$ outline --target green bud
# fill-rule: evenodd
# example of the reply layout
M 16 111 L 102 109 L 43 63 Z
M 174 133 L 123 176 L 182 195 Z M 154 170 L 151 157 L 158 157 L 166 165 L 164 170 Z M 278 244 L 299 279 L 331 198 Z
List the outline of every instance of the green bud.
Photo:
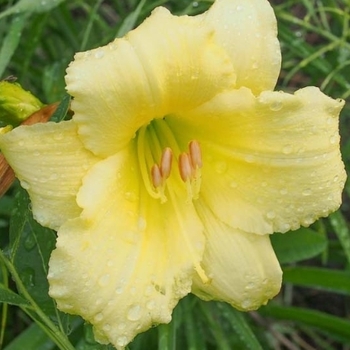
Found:
M 18 83 L 12 83 L 8 81 L 4 80 L 0 82 L 0 126 L 10 125 L 14 126 L 18 125 L 29 117 L 33 113 L 43 107 L 43 104 L 33 95 L 29 92 L 24 90 Z

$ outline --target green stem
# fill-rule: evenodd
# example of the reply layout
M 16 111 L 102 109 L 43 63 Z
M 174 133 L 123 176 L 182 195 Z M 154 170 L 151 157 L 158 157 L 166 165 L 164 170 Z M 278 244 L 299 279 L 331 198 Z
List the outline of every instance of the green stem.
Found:
M 40 308 L 35 301 L 28 292 L 21 280 L 15 268 L 11 262 L 6 258 L 2 250 L 0 248 L 0 260 L 2 260 L 6 266 L 13 278 L 21 295 L 29 302 L 33 310 L 41 320 L 42 324 L 35 319 L 30 311 L 25 307 L 21 307 L 21 309 L 37 322 L 37 323 L 43 330 L 57 345 L 61 350 L 74 350 L 73 345 L 69 341 L 65 334 L 62 333 Z

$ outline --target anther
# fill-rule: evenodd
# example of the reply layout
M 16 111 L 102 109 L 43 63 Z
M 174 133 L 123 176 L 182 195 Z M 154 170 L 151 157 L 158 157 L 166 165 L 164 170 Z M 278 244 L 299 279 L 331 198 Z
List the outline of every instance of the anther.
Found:
M 183 181 L 186 182 L 186 181 L 191 179 L 192 175 L 192 167 L 190 157 L 187 153 L 184 153 L 180 154 L 178 162 L 179 162 L 179 169 L 180 175 Z
M 155 188 L 157 188 L 161 186 L 163 182 L 163 180 L 161 172 L 159 166 L 156 164 L 154 164 L 151 169 L 151 173 L 152 183 Z
M 172 163 L 172 150 L 168 147 L 166 148 L 165 148 L 162 154 L 160 164 L 160 172 L 163 179 L 164 180 L 166 180 L 170 175 Z
M 198 141 L 194 140 L 192 140 L 189 144 L 189 153 L 191 161 L 192 166 L 194 169 L 201 168 L 203 164 L 202 161 L 202 157 L 200 145 Z

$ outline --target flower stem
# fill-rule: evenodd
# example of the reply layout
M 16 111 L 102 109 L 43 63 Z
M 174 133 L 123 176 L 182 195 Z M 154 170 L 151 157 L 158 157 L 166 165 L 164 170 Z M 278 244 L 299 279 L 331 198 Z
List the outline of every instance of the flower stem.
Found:
M 30 303 L 30 307 L 26 306 L 20 308 L 29 315 L 57 345 L 61 350 L 74 350 L 73 346 L 68 339 L 65 334 L 62 333 L 42 310 L 28 292 L 22 281 L 19 276 L 14 266 L 10 261 L 5 255 L 3 251 L 0 248 L 0 258 L 6 266 L 13 278 L 16 283 L 18 290 L 23 297 Z M 33 315 L 31 311 L 35 312 L 42 322 L 38 322 L 38 321 Z

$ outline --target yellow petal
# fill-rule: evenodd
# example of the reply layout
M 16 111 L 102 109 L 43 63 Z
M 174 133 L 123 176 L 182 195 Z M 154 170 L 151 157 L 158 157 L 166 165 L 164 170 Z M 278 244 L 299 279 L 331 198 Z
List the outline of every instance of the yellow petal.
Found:
M 269 236 L 256 235 L 233 229 L 218 220 L 210 211 L 207 207 L 199 204 L 197 209 L 206 229 L 205 233 L 207 242 L 202 264 L 211 279 L 209 283 L 203 283 L 197 276 L 194 280 L 192 292 L 205 300 L 217 300 L 227 302 L 239 310 L 253 310 L 265 304 L 279 292 L 282 278 L 282 272 L 272 247 L 270 243 Z
M 21 126 L 8 133 L 0 136 L 0 148 L 20 181 L 23 188 L 27 190 L 31 198 L 33 214 L 36 220 L 43 225 L 55 229 L 68 219 L 75 217 L 82 211 L 76 202 L 76 196 L 81 185 L 82 178 L 90 167 L 96 162 L 97 158 L 84 148 L 78 137 L 76 125 L 71 121 L 56 124 L 51 122 L 44 124 L 40 123 L 32 126 Z
M 123 151 L 96 164 L 86 177 L 78 199 L 84 210 L 80 218 L 68 222 L 58 232 L 57 248 L 52 254 L 49 273 L 50 295 L 56 299 L 59 308 L 66 312 L 80 315 L 93 324 L 96 337 L 101 342 L 106 343 L 110 342 L 120 349 L 124 348 L 137 334 L 146 330 L 155 324 L 170 322 L 172 311 L 179 299 L 190 292 L 192 280 L 196 266 L 202 257 L 204 246 L 203 228 L 190 202 L 177 206 L 175 197 L 163 204 L 158 200 L 152 199 L 141 185 L 140 176 L 137 169 L 137 160 L 132 151 Z
M 118 39 L 106 46 L 83 53 L 78 53 L 68 69 L 66 79 L 68 92 L 75 97 L 71 105 L 75 113 L 74 119 L 79 125 L 79 132 L 87 148 L 99 155 L 110 156 L 126 146 L 140 127 L 147 124 L 154 118 L 161 118 L 169 113 L 190 109 L 203 103 L 225 89 L 234 85 L 235 79 L 232 69 L 232 64 L 224 50 L 214 43 L 213 30 L 190 17 L 173 17 L 165 8 L 157 8 L 145 22 L 122 39 Z
M 277 80 L 280 71 L 281 57 L 279 43 L 277 39 L 277 26 L 275 16 L 271 7 L 267 0 L 216 0 L 208 12 L 203 16 L 205 23 L 211 24 L 215 28 L 216 38 L 217 42 L 227 51 L 233 63 L 234 68 L 237 74 L 237 87 L 245 86 L 251 89 L 256 95 L 265 90 L 273 90 Z
M 201 143 L 203 159 L 202 180 L 200 199 L 207 203 L 218 217 L 232 227 L 255 233 L 271 233 L 275 231 L 283 232 L 313 223 L 318 218 L 327 215 L 338 208 L 341 202 L 341 194 L 346 177 L 339 149 L 338 117 L 344 101 L 334 100 L 321 93 L 317 88 L 309 87 L 298 91 L 293 95 L 280 92 L 264 92 L 257 98 L 247 89 L 243 88 L 239 90 L 225 93 L 193 111 L 182 116 L 167 119 L 175 135 L 179 134 L 188 139 L 196 139 Z

